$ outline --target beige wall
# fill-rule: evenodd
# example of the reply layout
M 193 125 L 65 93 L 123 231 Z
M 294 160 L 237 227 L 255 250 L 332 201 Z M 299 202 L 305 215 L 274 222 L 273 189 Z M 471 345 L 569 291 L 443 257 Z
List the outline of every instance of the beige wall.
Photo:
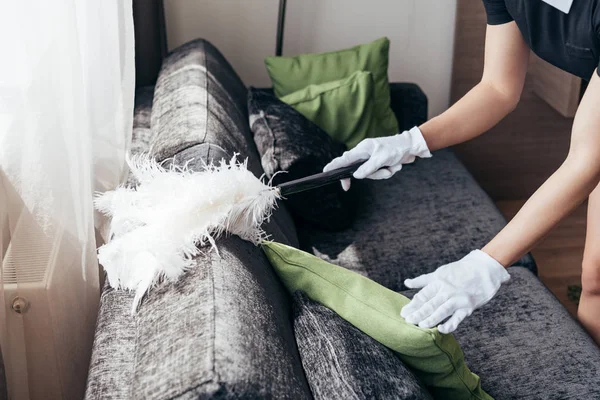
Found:
M 391 81 L 410 81 L 418 83 L 428 95 L 430 103 L 430 115 L 438 114 L 448 106 L 450 90 L 456 4 L 456 0 L 288 0 L 284 50 L 285 55 L 336 50 L 386 36 L 391 40 L 391 47 L 389 76 Z M 202 37 L 211 41 L 223 52 L 247 85 L 268 86 L 269 81 L 263 62 L 264 56 L 274 54 L 278 0 L 165 0 L 169 49 L 173 48 L 193 38 Z

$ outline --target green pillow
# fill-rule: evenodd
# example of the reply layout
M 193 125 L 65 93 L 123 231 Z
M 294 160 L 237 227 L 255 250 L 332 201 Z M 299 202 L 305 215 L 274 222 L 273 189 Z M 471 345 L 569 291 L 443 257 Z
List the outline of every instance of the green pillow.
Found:
M 378 119 L 374 113 L 372 97 L 373 93 L 373 75 L 369 72 L 357 71 L 348 78 L 317 85 L 310 85 L 305 88 L 282 97 L 282 101 L 292 106 L 298 111 L 321 128 L 337 141 L 346 144 L 347 148 L 352 148 L 366 137 L 371 137 L 373 133 L 381 131 L 372 127 L 378 127 Z
M 317 85 L 346 78 L 358 71 L 367 71 L 373 73 L 374 87 L 373 102 L 376 115 L 377 125 L 372 127 L 371 137 L 392 135 L 398 133 L 398 124 L 390 106 L 390 92 L 388 78 L 389 48 L 390 42 L 384 37 L 369 43 L 334 52 L 299 55 L 295 57 L 266 57 L 265 63 L 272 82 L 275 94 L 280 98 L 313 84 Z
M 494 400 L 480 387 L 480 378 L 469 370 L 465 363 L 463 353 L 458 343 L 452 335 L 441 334 L 437 329 L 423 329 L 405 322 L 400 316 L 400 309 L 408 303 L 409 299 L 349 270 L 328 263 L 315 256 L 285 245 L 273 242 L 263 242 L 263 249 L 278 275 L 290 292 L 303 291 L 312 299 L 331 309 L 366 334 L 398 353 L 403 362 L 412 369 L 425 384 L 436 399 L 467 399 Z

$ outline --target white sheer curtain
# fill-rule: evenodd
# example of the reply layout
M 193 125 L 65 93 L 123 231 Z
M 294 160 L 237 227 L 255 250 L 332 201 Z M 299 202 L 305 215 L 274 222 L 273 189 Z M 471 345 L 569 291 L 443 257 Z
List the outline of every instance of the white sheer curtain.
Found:
M 99 296 L 99 271 L 96 259 L 95 226 L 100 231 L 102 221 L 93 211 L 93 192 L 115 188 L 126 174 L 124 158 L 131 140 L 134 81 L 134 38 L 131 0 L 60 0 L 16 1 L 0 0 L 0 199 L 0 347 L 4 358 L 11 399 L 81 398 L 84 392 Z

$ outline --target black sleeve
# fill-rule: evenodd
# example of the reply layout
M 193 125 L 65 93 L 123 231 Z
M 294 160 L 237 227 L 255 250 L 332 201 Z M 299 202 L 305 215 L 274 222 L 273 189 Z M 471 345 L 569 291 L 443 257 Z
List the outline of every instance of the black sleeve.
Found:
M 487 23 L 490 25 L 498 25 L 506 23 L 513 21 L 513 18 L 508 11 L 505 4 L 505 0 L 483 0 L 487 15 Z

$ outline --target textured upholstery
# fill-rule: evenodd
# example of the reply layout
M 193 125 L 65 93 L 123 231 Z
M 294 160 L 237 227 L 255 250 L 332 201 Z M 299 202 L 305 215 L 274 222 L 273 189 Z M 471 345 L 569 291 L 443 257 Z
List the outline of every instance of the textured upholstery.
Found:
M 148 294 L 136 316 L 129 315 L 133 294 L 103 288 L 86 395 L 86 399 L 309 398 L 313 395 L 334 398 L 375 398 L 395 388 L 404 398 L 429 399 L 427 394 L 420 391 L 404 367 L 389 357 L 389 351 L 366 338 L 353 337 L 353 328 L 322 307 L 308 303 L 297 309 L 295 327 L 290 300 L 259 249 L 233 236 L 219 241 L 220 256 L 213 252 L 197 258 L 195 266 L 177 283 L 159 285 Z M 303 228 L 303 245 L 330 261 L 358 271 L 391 288 L 401 291 L 404 278 L 434 269 L 442 263 L 456 260 L 488 239 L 506 223 L 494 205 L 450 151 L 440 151 L 431 159 L 407 167 L 393 179 L 383 182 L 360 182 L 361 200 L 358 218 L 350 229 L 334 234 Z M 465 321 L 456 332 L 471 369 L 481 376 L 483 388 L 498 399 L 536 399 L 599 398 L 598 348 L 532 273 L 523 268 L 511 268 L 512 280 L 501 288 L 500 295 Z M 133 152 L 149 152 L 161 161 L 199 169 L 203 161 L 231 156 L 235 151 L 248 158 L 253 173 L 262 174 L 261 162 L 249 131 L 245 87 L 222 55 L 206 41 L 193 41 L 174 51 L 165 63 L 152 99 L 152 87 L 137 91 Z M 409 84 L 391 85 L 392 105 L 402 131 L 426 119 L 426 99 L 418 87 Z M 278 241 L 298 246 L 294 224 L 283 203 L 265 229 Z M 316 377 L 327 379 L 327 371 L 346 382 L 333 380 L 334 389 L 321 379 L 315 387 Z M 321 321 L 332 329 L 326 334 L 316 334 Z M 520 262 L 534 271 L 533 261 L 528 258 Z M 324 349 L 321 355 L 311 349 L 312 344 Z M 341 367 L 358 363 L 364 366 L 357 369 Z
M 134 116 L 132 134 L 132 142 L 130 150 L 130 154 L 133 156 L 147 154 L 149 153 L 151 143 L 154 137 L 154 134 L 151 128 L 151 114 L 154 91 L 154 86 L 147 86 L 136 89 L 135 97 Z M 129 187 L 137 185 L 135 178 L 130 174 L 126 183 Z
M 130 151 L 133 155 L 142 153 L 146 153 L 150 150 L 150 145 L 154 136 L 151 129 L 151 115 L 154 92 L 154 86 L 146 86 L 136 90 L 135 99 L 134 117 L 132 133 L 132 146 Z
M 208 251 L 195 259 L 196 263 L 177 283 L 160 285 L 149 292 L 135 317 L 123 312 L 131 303 L 131 295 L 104 288 L 88 384 L 87 398 L 125 397 L 134 399 L 208 397 L 310 399 L 310 391 L 303 372 L 293 334 L 290 299 L 260 249 L 236 237 L 226 237 L 217 242 L 219 254 Z M 150 152 L 157 160 L 187 166 L 193 170 L 201 168 L 204 162 L 240 153 L 240 158 L 248 158 L 249 168 L 258 176 L 264 174 L 249 130 L 246 103 L 246 89 L 224 58 L 210 43 L 198 40 L 176 49 L 165 61 L 156 85 L 151 114 L 152 135 Z M 297 246 L 294 224 L 283 205 L 273 213 L 272 222 L 264 228 L 274 239 Z M 107 371 L 116 370 L 115 374 L 109 377 Z
M 342 155 L 346 148 L 344 144 L 335 141 L 328 134 L 289 105 L 262 90 L 250 89 L 248 96 L 248 105 L 250 124 L 253 134 L 254 141 L 261 156 L 261 162 L 267 178 L 272 179 L 272 183 L 276 185 L 322 172 L 324 166 L 333 159 Z M 310 191 L 297 193 L 287 197 L 285 203 L 289 208 L 296 221 L 332 231 L 342 230 L 351 224 L 356 208 L 356 192 L 353 190 L 346 192 L 338 185 L 328 185 Z
M 294 330 L 302 361 L 314 398 L 326 400 L 333 399 L 397 399 L 401 400 L 432 399 L 420 382 L 393 352 L 356 328 L 329 309 L 311 300 L 303 292 L 295 292 L 294 297 Z
M 115 291 L 106 284 L 101 297 L 99 313 L 97 321 L 94 343 L 90 364 L 85 398 L 94 400 L 107 399 L 126 399 L 133 398 L 132 387 L 133 374 L 135 366 L 137 335 L 137 318 L 131 315 L 131 305 L 135 294 L 122 291 Z
M 479 248 L 492 238 L 505 224 L 505 220 L 493 203 L 451 151 L 445 150 L 434 153 L 432 159 L 420 160 L 412 165 L 407 166 L 389 180 L 379 181 L 366 180 L 353 183 L 360 192 L 358 214 L 352 227 L 342 232 L 331 233 L 304 227 L 300 227 L 301 247 L 328 261 L 360 273 L 393 290 L 403 290 L 403 280 L 434 270 L 442 264 L 458 260 L 473 249 Z M 528 257 L 522 262 L 534 269 L 533 261 Z
M 175 156 L 182 165 L 191 160 L 196 164 L 196 168 L 201 167 L 203 161 L 220 161 L 222 157 L 229 158 L 237 153 L 240 161 L 247 159 L 249 170 L 259 177 L 264 174 L 248 122 L 247 99 L 247 89 L 231 66 L 219 51 L 210 43 L 204 40 L 195 40 L 175 49 L 164 62 L 155 88 L 151 116 L 151 127 L 154 135 L 151 145 L 150 154 L 159 161 L 165 161 Z M 283 203 L 272 216 L 279 230 L 284 231 L 291 244 L 297 242 L 294 224 Z M 211 159 L 202 158 L 207 152 L 208 147 L 213 150 Z
M 480 376 L 483 389 L 497 400 L 530 399 L 548 400 L 577 399 L 600 399 L 600 350 L 582 328 L 550 292 L 528 269 L 513 266 L 509 271 L 512 279 L 502 286 L 497 296 L 485 306 L 475 312 L 462 323 L 454 334 L 463 349 L 469 367 Z M 402 293 L 410 297 L 416 292 L 411 290 Z

